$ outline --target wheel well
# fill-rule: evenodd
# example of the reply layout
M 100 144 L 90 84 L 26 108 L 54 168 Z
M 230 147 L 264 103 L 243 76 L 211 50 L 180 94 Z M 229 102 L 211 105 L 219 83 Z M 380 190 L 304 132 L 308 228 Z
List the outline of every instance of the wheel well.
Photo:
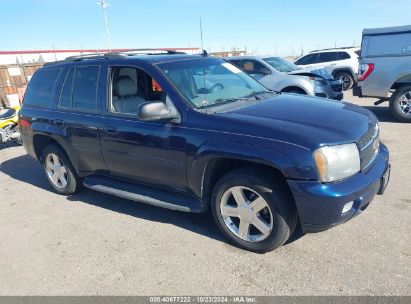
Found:
M 304 90 L 299 87 L 294 86 L 291 86 L 287 87 L 281 90 L 281 92 L 295 92 L 300 94 L 304 94 L 307 95 L 307 94 Z
M 34 149 L 37 159 L 41 161 L 41 157 L 44 149 L 47 145 L 54 143 L 58 144 L 60 146 L 57 141 L 50 137 L 49 136 L 37 134 L 33 136 L 33 145 Z
M 203 201 L 207 203 L 210 201 L 214 187 L 219 180 L 226 174 L 234 169 L 237 169 L 246 167 L 251 169 L 254 171 L 265 172 L 275 176 L 282 180 L 287 187 L 289 189 L 284 176 L 280 170 L 274 167 L 258 163 L 254 163 L 249 161 L 227 158 L 218 158 L 208 162 L 203 178 L 203 187 L 202 191 Z
M 342 73 L 346 73 L 350 74 L 353 79 L 355 78 L 353 72 L 351 70 L 345 69 L 338 69 L 340 70 L 335 70 L 332 72 L 332 76 L 335 77 L 337 74 Z
M 403 77 L 402 77 L 395 82 L 392 86 L 391 89 L 397 89 L 402 86 L 409 85 L 411 85 L 411 75 L 407 75 Z

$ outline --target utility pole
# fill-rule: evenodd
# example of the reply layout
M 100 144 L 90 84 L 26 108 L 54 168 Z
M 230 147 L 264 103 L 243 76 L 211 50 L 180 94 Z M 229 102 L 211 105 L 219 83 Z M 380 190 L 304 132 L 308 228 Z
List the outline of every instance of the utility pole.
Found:
M 97 2 L 97 5 L 101 6 L 101 7 L 103 10 L 105 23 L 107 39 L 109 50 L 111 53 L 111 47 L 110 36 L 108 23 L 107 19 L 107 15 L 106 10 L 109 5 L 105 0 L 101 0 L 100 2 Z

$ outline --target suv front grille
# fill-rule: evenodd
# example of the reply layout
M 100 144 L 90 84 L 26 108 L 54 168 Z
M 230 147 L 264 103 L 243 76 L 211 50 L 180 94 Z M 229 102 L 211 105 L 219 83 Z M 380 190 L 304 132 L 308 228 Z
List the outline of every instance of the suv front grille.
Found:
M 340 83 L 336 84 L 331 85 L 332 90 L 335 92 L 342 92 L 342 84 Z
M 372 163 L 376 157 L 378 153 L 380 140 L 379 137 L 379 131 L 378 124 L 376 124 L 368 130 L 359 140 L 357 143 L 358 149 L 359 147 L 361 166 L 361 170 L 368 168 Z

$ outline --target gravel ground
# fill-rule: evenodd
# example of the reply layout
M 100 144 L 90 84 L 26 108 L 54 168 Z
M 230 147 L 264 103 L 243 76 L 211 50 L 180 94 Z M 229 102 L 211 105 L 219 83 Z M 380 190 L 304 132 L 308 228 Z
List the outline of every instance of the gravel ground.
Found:
M 386 104 L 374 108 L 370 99 L 356 99 L 348 93 L 346 99 L 369 108 L 378 116 L 381 122 L 382 138 L 391 151 L 392 172 L 390 184 L 384 196 L 378 196 L 365 212 L 351 221 L 325 232 L 301 236 L 276 251 L 265 254 L 256 254 L 238 249 L 226 243 L 208 214 L 187 214 L 136 203 L 85 189 L 79 194 L 69 197 L 60 196 L 52 192 L 38 163 L 26 155 L 22 147 L 9 146 L 0 151 L 0 295 L 151 295 L 155 294 L 186 295 L 411 295 L 411 243 L 410 239 L 411 197 L 410 184 L 411 160 L 411 124 L 404 124 L 393 121 Z

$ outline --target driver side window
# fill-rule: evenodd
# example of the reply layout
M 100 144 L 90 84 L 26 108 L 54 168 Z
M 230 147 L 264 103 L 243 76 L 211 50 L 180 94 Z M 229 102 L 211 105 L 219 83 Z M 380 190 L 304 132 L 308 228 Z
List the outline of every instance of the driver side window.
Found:
M 141 69 L 129 67 L 112 67 L 110 70 L 110 89 L 109 112 L 136 115 L 137 115 L 140 106 L 146 102 L 155 101 L 166 101 L 166 95 L 159 84 L 148 74 Z

